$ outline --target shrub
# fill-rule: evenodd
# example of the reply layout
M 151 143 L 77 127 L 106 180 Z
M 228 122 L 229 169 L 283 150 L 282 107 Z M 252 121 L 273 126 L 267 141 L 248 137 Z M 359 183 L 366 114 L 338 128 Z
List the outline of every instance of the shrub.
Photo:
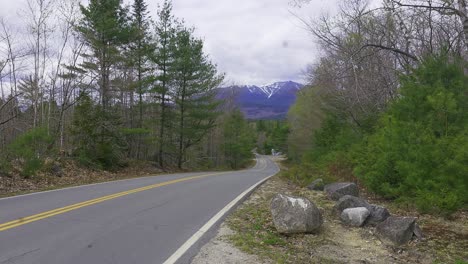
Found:
M 364 132 L 332 113 L 327 113 L 325 119 L 322 124 L 322 127 L 316 130 L 313 137 L 313 144 L 311 149 L 302 157 L 302 162 L 308 164 L 314 169 L 311 170 L 330 181 L 337 180 L 355 180 L 353 174 L 353 154 L 352 150 L 362 141 L 362 136 Z
M 73 140 L 75 148 L 74 154 L 77 158 L 79 162 L 86 166 L 102 169 L 111 169 L 123 165 L 122 160 L 125 143 L 120 128 L 120 122 L 114 113 L 110 110 L 105 110 L 100 106 L 94 104 L 90 97 L 86 94 L 81 94 L 78 101 L 79 102 L 75 109 L 73 125 L 71 131 L 73 136 Z
M 31 177 L 44 166 L 44 160 L 51 151 L 50 147 L 53 142 L 53 138 L 48 133 L 47 129 L 39 127 L 32 129 L 16 138 L 13 142 L 8 145 L 7 150 L 7 160 L 18 162 L 21 166 L 21 175 L 25 177 Z
M 396 198 L 401 201 L 410 201 L 414 204 L 423 212 L 428 212 L 450 214 L 468 202 L 466 190 L 468 186 L 468 100 L 467 96 L 468 88 L 468 80 L 464 74 L 462 64 L 458 62 L 450 62 L 446 56 L 439 56 L 434 58 L 429 58 L 417 69 L 411 74 L 402 78 L 400 91 L 401 97 L 390 105 L 389 110 L 382 116 L 377 131 L 368 137 L 357 163 L 355 171 L 370 189 L 377 193 L 389 198 Z

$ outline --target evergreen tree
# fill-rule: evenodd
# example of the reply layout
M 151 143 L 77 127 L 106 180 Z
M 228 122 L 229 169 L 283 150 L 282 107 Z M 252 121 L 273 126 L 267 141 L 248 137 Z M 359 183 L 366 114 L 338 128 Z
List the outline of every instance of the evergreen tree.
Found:
M 121 164 L 121 155 L 124 148 L 122 137 L 117 128 L 120 124 L 118 119 L 108 111 L 104 111 L 102 105 L 95 105 L 89 94 L 82 93 L 78 99 L 78 103 L 75 109 L 71 131 L 73 137 L 75 149 L 73 154 L 78 157 L 79 161 L 85 165 L 99 168 L 110 169 Z
M 427 59 L 411 74 L 403 78 L 401 88 L 401 97 L 391 104 L 386 114 L 382 116 L 380 126 L 369 138 L 365 148 L 359 157 L 356 172 L 362 178 L 369 188 L 377 193 L 390 198 L 396 198 L 402 201 L 412 201 L 422 212 L 434 212 L 451 213 L 468 203 L 468 196 L 466 191 L 468 186 L 468 136 L 467 132 L 468 126 L 468 81 L 463 69 L 463 64 L 460 60 L 453 62 L 444 55 Z
M 128 152 L 131 157 L 137 158 L 141 158 L 147 149 L 143 146 L 143 142 L 150 132 L 150 129 L 144 127 L 144 113 L 145 105 L 144 98 L 145 94 L 149 92 L 149 88 L 152 78 L 152 72 L 156 65 L 149 63 L 154 49 L 154 43 L 150 30 L 150 17 L 147 9 L 147 5 L 144 0 L 134 0 L 131 10 L 132 10 L 129 19 L 130 34 L 128 46 L 123 49 L 125 58 L 126 68 L 129 80 L 127 87 L 123 86 L 129 90 L 129 105 L 122 110 L 129 110 L 129 127 L 124 130 L 126 134 L 129 147 Z
M 172 69 L 174 62 L 175 36 L 178 23 L 172 14 L 172 5 L 170 1 L 165 0 L 163 4 L 158 11 L 158 16 L 159 20 L 155 23 L 155 32 L 156 46 L 151 61 L 158 66 L 158 71 L 154 79 L 153 86 L 153 92 L 156 92 L 159 103 L 160 109 L 158 141 L 158 162 L 160 167 L 164 167 L 164 159 L 166 146 L 165 142 L 167 138 L 167 131 L 170 125 L 169 122 L 171 117 L 168 102 L 170 82 L 172 78 Z
M 147 9 L 147 5 L 144 0 L 134 0 L 132 7 L 133 10 L 131 20 L 132 18 L 132 36 L 130 46 L 130 54 L 133 65 L 136 71 L 137 78 L 136 83 L 136 90 L 138 95 L 139 117 L 138 126 L 140 129 L 143 125 L 143 96 L 147 91 L 147 83 L 145 74 L 150 71 L 150 67 L 148 63 L 150 57 L 153 51 L 153 45 L 150 32 L 148 30 L 150 26 L 150 20 Z
M 175 64 L 173 68 L 174 84 L 173 96 L 176 113 L 176 127 L 175 131 L 177 146 L 177 166 L 181 169 L 187 149 L 199 142 L 210 129 L 214 126 L 218 111 L 219 102 L 215 98 L 215 89 L 223 81 L 223 76 L 218 75 L 216 68 L 203 52 L 203 41 L 192 36 L 193 29 L 182 28 L 177 32 L 176 41 L 176 47 Z
M 119 113 L 111 103 L 113 88 L 113 84 L 119 81 L 115 73 L 119 73 L 119 67 L 124 61 L 123 50 L 130 40 L 131 34 L 131 29 L 127 15 L 128 10 L 121 5 L 121 0 L 91 0 L 86 7 L 81 5 L 82 18 L 76 29 L 91 53 L 80 54 L 86 59 L 81 66 L 83 71 L 88 72 L 92 77 L 98 79 L 97 84 L 101 103 L 95 107 L 90 95 L 82 94 L 80 98 L 80 103 L 75 111 L 72 132 L 76 149 L 75 153 L 88 165 L 97 165 L 104 168 L 111 168 L 120 163 L 123 146 L 123 140 L 120 134 L 121 124 L 118 114 Z
M 223 143 L 224 154 L 226 161 L 232 169 L 236 169 L 240 168 L 245 165 L 251 159 L 253 154 L 252 150 L 255 146 L 255 140 L 254 135 L 251 130 L 248 123 L 244 118 L 243 113 L 237 109 L 230 113 L 224 121 L 223 128 L 223 136 L 224 140 Z
M 82 64 L 83 69 L 89 72 L 98 79 L 98 83 L 100 95 L 100 100 L 104 110 L 109 106 L 111 97 L 111 78 L 112 68 L 122 59 L 120 47 L 128 42 L 130 30 L 125 12 L 121 5 L 121 0 L 90 0 L 88 7 L 80 6 L 83 16 L 77 28 L 79 34 L 92 53 L 90 54 L 82 54 L 86 61 Z

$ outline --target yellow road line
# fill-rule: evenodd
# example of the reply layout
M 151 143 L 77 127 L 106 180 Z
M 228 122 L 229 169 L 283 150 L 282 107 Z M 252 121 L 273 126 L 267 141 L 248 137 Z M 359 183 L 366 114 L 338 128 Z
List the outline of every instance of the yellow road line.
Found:
M 106 201 L 131 194 L 172 184 L 180 182 L 212 176 L 226 174 L 226 172 L 221 173 L 215 173 L 189 177 L 160 183 L 142 187 L 109 195 L 78 203 L 44 212 L 37 214 L 21 218 L 1 224 L 0 225 L 0 232 L 29 223 L 33 222 L 67 212 Z

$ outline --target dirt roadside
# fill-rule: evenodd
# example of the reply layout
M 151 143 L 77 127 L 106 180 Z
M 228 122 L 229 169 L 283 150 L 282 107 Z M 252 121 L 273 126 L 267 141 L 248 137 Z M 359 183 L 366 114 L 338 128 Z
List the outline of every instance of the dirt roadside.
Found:
M 164 172 L 149 162 L 137 161 L 130 162 L 127 167 L 114 171 L 95 170 L 78 165 L 75 161 L 64 161 L 58 165 L 50 166 L 37 174 L 28 178 L 20 177 L 17 172 L 7 176 L 0 173 L 0 197 L 5 197 L 36 192 L 83 185 L 112 181 L 117 180 L 128 179 L 176 172 L 176 170 Z
M 328 199 L 322 191 L 312 191 L 299 187 L 276 175 L 260 187 L 241 205 L 229 216 L 214 238 L 203 247 L 192 263 L 198 264 L 207 263 L 406 263 L 468 263 L 468 218 L 466 213 L 461 212 L 449 220 L 438 217 L 423 215 L 417 215 L 419 224 L 423 231 L 425 237 L 422 241 L 414 240 L 404 247 L 390 247 L 381 243 L 374 234 L 375 229 L 371 227 L 359 228 L 353 228 L 342 225 L 339 219 L 331 213 L 334 202 Z M 278 234 L 273 226 L 269 206 L 271 199 L 277 193 L 282 193 L 290 195 L 306 197 L 315 203 L 322 211 L 324 218 L 323 226 L 318 234 L 304 234 L 287 236 Z M 404 212 L 392 209 L 391 205 L 379 203 L 388 207 L 393 215 L 404 215 Z

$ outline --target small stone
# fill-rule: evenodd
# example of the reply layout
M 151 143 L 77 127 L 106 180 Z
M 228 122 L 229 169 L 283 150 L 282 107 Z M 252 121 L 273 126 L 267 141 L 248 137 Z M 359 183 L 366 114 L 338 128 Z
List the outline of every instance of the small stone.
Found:
M 319 179 L 314 180 L 314 181 L 306 187 L 310 190 L 323 191 L 324 187 L 324 183 L 322 179 L 319 178 Z
M 274 224 L 279 233 L 291 234 L 292 233 L 309 233 L 317 231 L 323 223 L 322 214 L 315 204 L 306 198 L 298 197 L 293 197 L 282 194 L 276 194 L 271 202 L 270 208 L 272 215 Z
M 399 246 L 405 244 L 410 241 L 412 237 L 414 232 L 415 222 L 416 219 L 412 217 L 400 217 L 390 216 L 384 221 L 378 224 L 376 229 L 376 233 L 380 240 L 385 243 L 394 245 Z
M 355 208 L 348 208 L 344 210 L 341 214 L 341 220 L 342 220 L 344 224 L 351 226 L 359 227 L 363 225 L 365 221 L 370 214 L 369 210 L 367 208 L 363 207 L 357 207 Z
M 343 182 L 339 183 L 335 183 L 329 184 L 324 186 L 324 190 L 327 194 L 330 199 L 335 200 L 339 200 L 342 196 L 347 195 L 349 195 L 357 197 L 359 196 L 359 190 L 356 184 L 354 183 L 346 182 Z

